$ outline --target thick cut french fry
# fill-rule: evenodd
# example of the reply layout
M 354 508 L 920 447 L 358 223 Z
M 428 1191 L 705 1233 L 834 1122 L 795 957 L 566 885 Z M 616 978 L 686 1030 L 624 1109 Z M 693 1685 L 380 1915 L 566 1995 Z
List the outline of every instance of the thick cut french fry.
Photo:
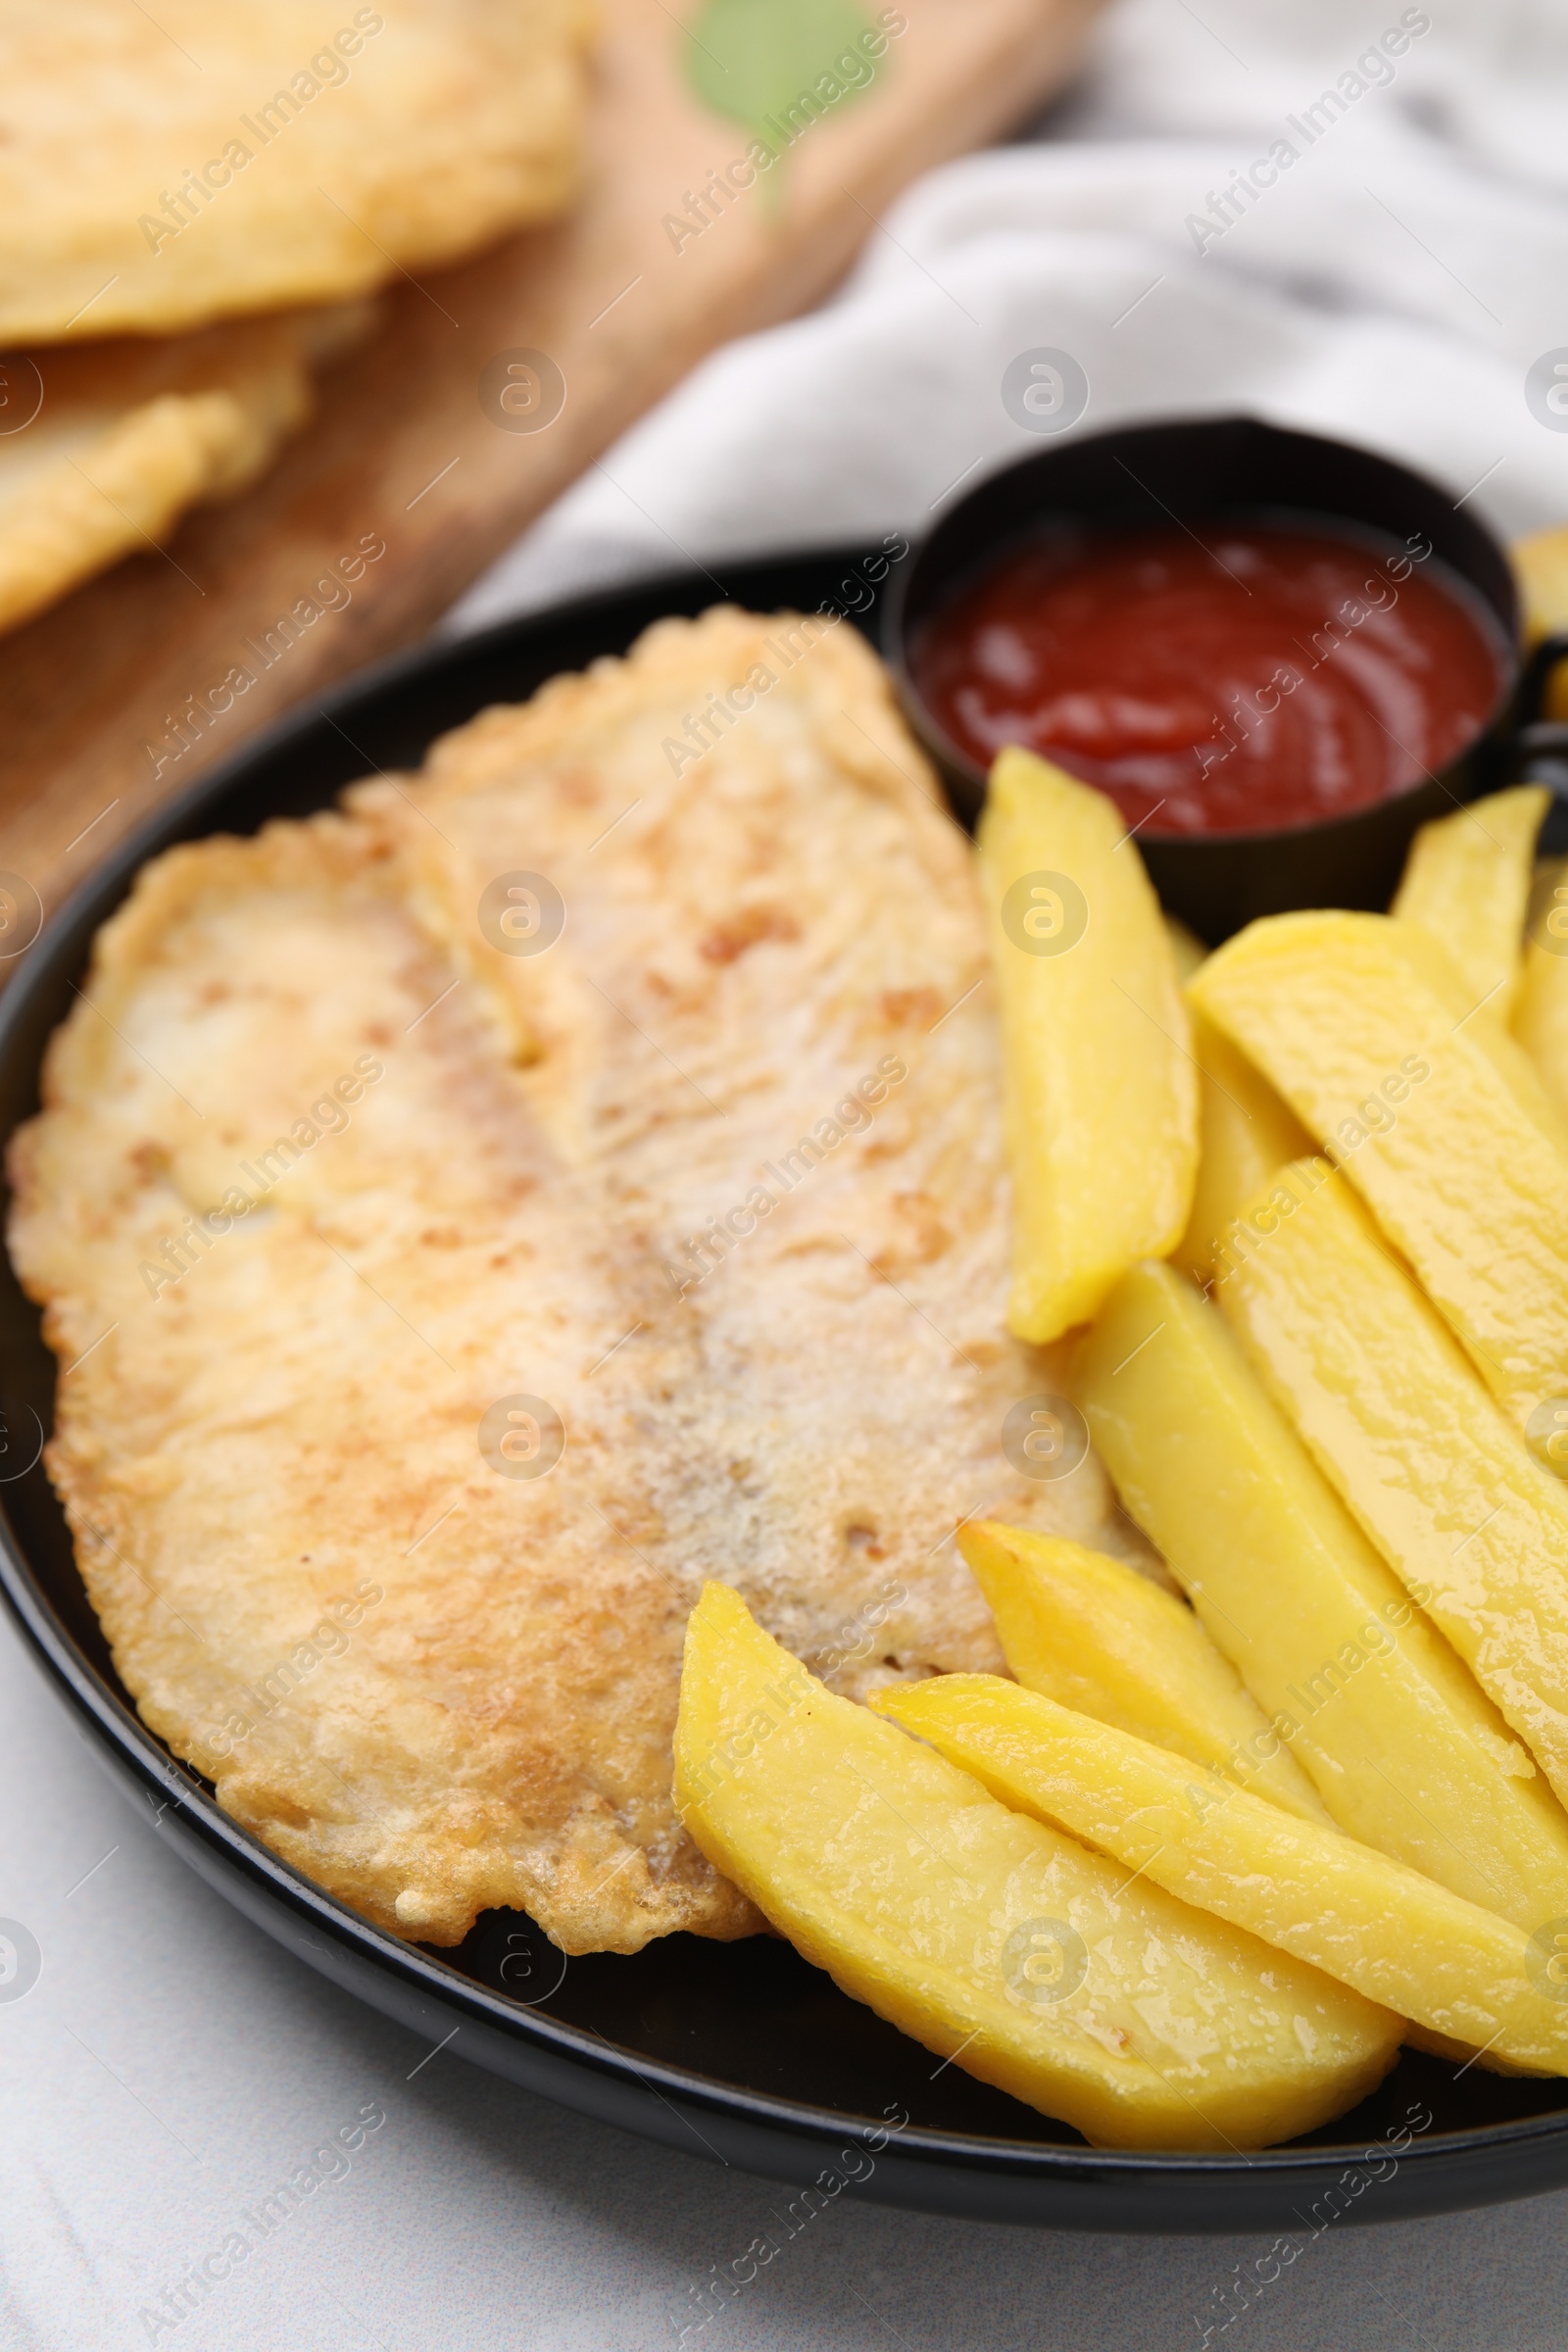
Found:
M 1164 918 L 1165 930 L 1171 946 L 1179 981 L 1183 986 L 1206 957 L 1209 951 L 1187 926 L 1177 918 L 1167 913 Z
M 1490 2049 L 1531 2071 L 1568 2075 L 1568 2014 L 1545 1974 L 1548 1956 L 1524 1931 L 1329 1826 L 1290 1817 L 1260 1797 L 1197 1783 L 1183 1758 L 995 1677 L 961 1674 L 883 1690 L 870 1702 L 983 1784 L 1001 1801 L 1076 1836 L 1170 1892 L 1321 1970 L 1431 2033 Z
M 1013 1271 L 1007 1319 L 1017 1337 L 1042 1344 L 1088 1319 L 1129 1264 L 1172 1250 L 1188 1221 L 1197 1160 L 1197 1085 L 1173 950 L 1142 862 L 1116 809 L 1105 797 L 1027 753 L 1009 749 L 995 761 L 978 836 L 980 880 L 992 936 L 1004 1054 L 1004 1110 L 1013 1183 Z
M 1568 629 L 1568 526 L 1557 524 L 1518 541 L 1511 550 L 1524 604 L 1524 634 L 1532 645 L 1548 635 Z M 1549 682 L 1544 705 L 1545 716 L 1568 720 L 1568 665 L 1558 663 Z
M 1551 797 L 1544 786 L 1521 785 L 1499 792 L 1421 826 L 1414 839 L 1391 914 L 1418 924 L 1445 948 L 1488 1015 L 1506 1023 L 1512 1011 L 1521 976 L 1524 920 L 1532 880 L 1535 843 Z
M 1473 1358 L 1493 1394 L 1520 1424 L 1542 1400 L 1568 1393 L 1568 1155 L 1553 1139 L 1562 1125 L 1522 1052 L 1510 1081 L 1495 1056 L 1515 1044 L 1499 1030 L 1486 1045 L 1474 1035 L 1474 1004 L 1455 1014 L 1453 966 L 1420 927 L 1367 914 L 1306 913 L 1258 920 L 1209 958 L 1190 985 L 1194 1000 L 1266 1073 L 1348 1175 Z
M 1234 1261 L 1214 1295 L 1265 1384 L 1355 1518 L 1407 1586 L 1423 1590 L 1426 1609 L 1537 1759 L 1561 1799 L 1568 1796 L 1568 1494 L 1497 1408 L 1444 1324 L 1368 1221 L 1343 1179 L 1319 1158 L 1286 1168 L 1268 1198 L 1237 1222 L 1227 1254 Z M 1269 1231 L 1256 1229 L 1257 1207 L 1266 1213 Z
M 1276 1169 L 1311 1150 L 1311 1140 L 1298 1117 L 1247 1056 L 1200 1011 L 1192 1010 L 1193 1051 L 1199 1069 L 1200 1153 L 1190 1222 L 1174 1253 L 1175 1261 L 1201 1284 L 1211 1275 L 1217 1237 Z
M 675 1798 L 690 1832 L 715 1866 L 745 1889 L 808 1959 L 929 2049 L 1079 2130 L 1097 2145 L 1211 2149 L 1290 2138 L 1354 2104 L 1386 2072 L 1398 2034 L 1386 2012 L 1312 1969 L 1140 1882 L 1068 1837 L 1002 1807 L 976 1782 L 858 1705 L 831 1694 L 756 1625 L 732 1590 L 710 1583 L 689 1623 L 675 1748 Z
M 1330 1817 L 1287 1748 L 1266 1739 L 1266 1720 L 1190 1608 L 1127 1565 L 1064 1538 L 972 1521 L 959 1530 L 957 1544 L 992 1608 L 1006 1664 L 1022 1686 L 1174 1752 L 1308 1819 L 1326 1823 Z
M 1538 868 L 1533 899 L 1535 912 L 1524 952 L 1523 974 L 1513 1012 L 1513 1031 L 1557 1109 L 1568 1118 L 1568 861 L 1549 860 Z
M 1129 1275 L 1076 1352 L 1072 1375 L 1079 1402 L 1128 1509 L 1159 1547 L 1212 1637 L 1311 1778 L 1339 1828 L 1527 1930 L 1568 1913 L 1568 1826 L 1555 1799 L 1490 1701 L 1355 1525 L 1268 1397 L 1218 1312 L 1170 1268 L 1151 1264 Z

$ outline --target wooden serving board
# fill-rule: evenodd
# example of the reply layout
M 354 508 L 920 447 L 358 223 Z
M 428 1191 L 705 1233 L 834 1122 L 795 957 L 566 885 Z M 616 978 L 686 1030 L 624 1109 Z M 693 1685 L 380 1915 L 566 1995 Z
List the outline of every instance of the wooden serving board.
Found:
M 594 458 L 716 344 L 800 312 L 840 278 L 891 200 L 918 173 L 1011 127 L 1070 72 L 1096 0 L 908 0 L 906 29 L 891 41 L 870 85 L 827 109 L 766 177 L 678 247 L 664 217 L 687 214 L 686 194 L 746 154 L 753 132 L 702 104 L 686 72 L 687 34 L 662 0 L 605 0 L 583 197 L 568 220 L 518 237 L 461 268 L 396 283 L 375 337 L 323 377 L 318 414 L 277 466 L 240 502 L 188 518 L 163 552 L 131 559 L 0 643 L 0 866 L 32 884 L 47 914 L 135 821 L 281 712 L 370 661 L 416 640 L 461 592 Z M 547 429 L 518 432 L 495 421 L 502 357 L 522 347 L 546 353 L 564 381 L 564 405 Z M 286 645 L 275 624 L 363 546 L 385 548 L 360 570 Z M 508 397 L 514 414 L 537 387 L 521 374 Z

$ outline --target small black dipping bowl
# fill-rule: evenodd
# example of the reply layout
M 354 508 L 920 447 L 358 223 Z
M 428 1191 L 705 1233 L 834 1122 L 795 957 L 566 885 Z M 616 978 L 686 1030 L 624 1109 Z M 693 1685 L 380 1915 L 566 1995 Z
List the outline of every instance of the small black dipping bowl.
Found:
M 1486 725 L 1445 768 L 1350 814 L 1282 827 L 1206 835 L 1139 828 L 1139 848 L 1163 904 L 1212 946 L 1256 916 L 1306 906 L 1385 907 L 1395 889 L 1409 841 L 1419 825 L 1487 791 L 1529 776 L 1548 783 L 1568 804 L 1568 727 L 1541 723 L 1541 703 L 1553 662 L 1568 655 L 1568 635 L 1550 637 L 1526 658 L 1520 651 L 1516 581 L 1504 546 L 1440 486 L 1397 464 L 1348 444 L 1233 417 L 1120 428 L 1043 449 L 987 477 L 946 514 L 895 586 L 884 614 L 884 649 L 909 721 L 941 771 L 958 814 L 972 824 L 984 797 L 986 770 L 950 737 L 921 699 L 909 662 L 910 647 L 954 593 L 1040 532 L 1066 524 L 1145 529 L 1212 516 L 1283 518 L 1399 540 L 1421 533 L 1437 559 L 1490 610 L 1510 652 L 1495 706 Z M 1547 842 L 1557 849 L 1568 807 L 1557 808 Z

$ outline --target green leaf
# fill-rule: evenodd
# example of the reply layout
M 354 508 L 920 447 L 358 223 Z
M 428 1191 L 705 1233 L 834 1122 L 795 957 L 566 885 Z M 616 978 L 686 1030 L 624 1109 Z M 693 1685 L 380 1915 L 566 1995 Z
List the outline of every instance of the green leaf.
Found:
M 782 134 L 766 127 L 768 117 L 783 119 L 805 97 L 811 94 L 816 112 L 868 86 L 875 69 L 860 43 L 872 24 L 855 0 L 708 0 L 686 39 L 685 64 L 688 80 L 700 100 L 713 112 L 734 119 L 775 149 L 788 142 L 788 127 Z M 831 98 L 816 86 L 825 74 L 839 86 Z

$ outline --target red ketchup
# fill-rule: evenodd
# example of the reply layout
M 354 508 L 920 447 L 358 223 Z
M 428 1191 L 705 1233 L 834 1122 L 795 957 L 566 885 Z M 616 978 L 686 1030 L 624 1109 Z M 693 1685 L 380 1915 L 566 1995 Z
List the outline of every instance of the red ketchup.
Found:
M 1366 543 L 1290 524 L 1200 518 L 1193 527 L 1043 537 L 1004 557 L 934 614 L 910 649 L 913 684 L 950 739 L 985 767 L 1002 747 L 1021 744 L 1107 793 L 1132 824 L 1162 834 L 1224 833 L 1302 824 L 1362 808 L 1444 767 L 1489 720 L 1504 682 L 1505 648 L 1492 615 L 1437 562 L 1426 539 Z

